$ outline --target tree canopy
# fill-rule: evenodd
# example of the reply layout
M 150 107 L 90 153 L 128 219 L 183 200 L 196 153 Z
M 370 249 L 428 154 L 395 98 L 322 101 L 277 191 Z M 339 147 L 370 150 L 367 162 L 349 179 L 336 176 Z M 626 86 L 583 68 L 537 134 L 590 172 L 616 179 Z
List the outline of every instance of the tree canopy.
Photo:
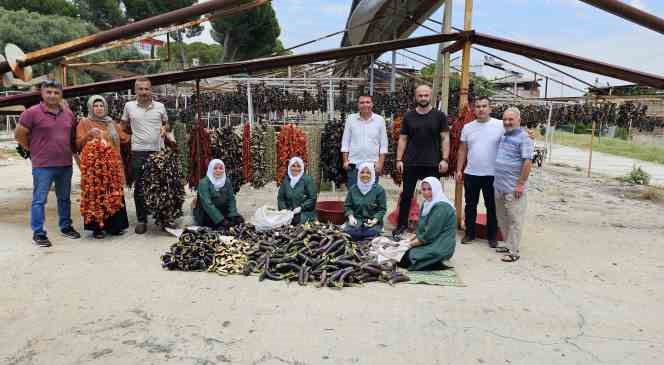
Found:
M 25 10 L 42 14 L 51 15 L 57 15 L 71 17 L 76 17 L 78 14 L 78 9 L 74 4 L 67 0 L 0 0 L 0 7 L 1 7 L 7 10 Z

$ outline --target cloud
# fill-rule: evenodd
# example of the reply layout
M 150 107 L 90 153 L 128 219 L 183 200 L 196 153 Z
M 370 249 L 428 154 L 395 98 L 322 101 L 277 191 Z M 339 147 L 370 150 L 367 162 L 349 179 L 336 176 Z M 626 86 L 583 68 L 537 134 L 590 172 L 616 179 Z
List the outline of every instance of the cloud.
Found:
M 340 16 L 347 17 L 349 13 L 350 9 L 350 4 L 331 3 L 328 3 L 321 5 L 320 10 L 324 13 L 331 14 L 336 16 Z

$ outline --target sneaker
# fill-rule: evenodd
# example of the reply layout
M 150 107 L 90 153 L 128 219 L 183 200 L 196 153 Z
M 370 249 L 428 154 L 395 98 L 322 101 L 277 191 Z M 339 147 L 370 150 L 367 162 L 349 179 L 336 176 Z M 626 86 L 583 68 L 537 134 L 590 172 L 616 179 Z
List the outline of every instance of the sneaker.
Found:
M 33 244 L 40 247 L 48 247 L 52 246 L 50 241 L 45 233 L 35 233 L 32 240 Z
M 464 236 L 461 240 L 461 244 L 469 244 L 473 243 L 474 240 L 475 239 L 468 236 Z
M 82 237 L 81 236 L 73 227 L 69 226 L 61 230 L 62 235 L 63 235 L 68 238 L 73 239 L 79 239 Z
M 495 248 L 499 245 L 498 244 L 497 240 L 489 240 L 488 243 L 491 248 Z
M 97 231 L 94 231 L 93 233 L 93 237 L 96 239 L 101 239 L 105 238 L 105 232 L 101 230 Z
M 143 222 L 139 222 L 136 226 L 135 229 L 135 233 L 138 234 L 143 234 L 147 232 L 147 224 Z

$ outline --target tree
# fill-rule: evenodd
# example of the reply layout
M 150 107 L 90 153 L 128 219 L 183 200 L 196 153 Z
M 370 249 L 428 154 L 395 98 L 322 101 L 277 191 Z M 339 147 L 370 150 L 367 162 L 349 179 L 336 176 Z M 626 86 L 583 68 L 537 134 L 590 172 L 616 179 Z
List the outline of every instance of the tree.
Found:
M 171 52 L 180 52 L 180 48 L 183 46 L 187 64 L 191 65 L 194 58 L 198 59 L 201 65 L 215 64 L 220 62 L 223 54 L 223 48 L 217 44 L 208 44 L 200 42 L 195 42 L 189 44 L 181 43 L 183 44 L 178 44 L 172 47 Z M 167 50 L 164 48 L 160 48 L 158 54 L 159 58 L 165 58 Z
M 212 22 L 212 37 L 219 43 L 223 45 L 224 53 L 222 61 L 231 61 L 250 59 L 271 54 L 275 51 L 280 43 L 277 43 L 280 32 L 280 28 L 274 11 L 271 4 L 267 3 L 248 11 L 236 15 L 214 19 Z
M 25 10 L 46 15 L 56 15 L 72 17 L 76 17 L 78 13 L 76 6 L 67 0 L 0 0 L 0 7 L 1 7 L 7 10 Z
M 109 29 L 116 26 L 122 25 L 126 23 L 126 19 L 120 6 L 121 0 L 74 0 L 74 3 L 78 9 L 78 11 L 80 18 L 93 24 L 100 29 Z
M 126 10 L 127 17 L 135 21 L 178 9 L 190 6 L 198 2 L 195 0 L 172 0 L 168 1 L 160 0 L 122 0 Z M 199 35 L 203 30 L 202 26 L 197 26 L 185 31 L 181 30 L 173 33 L 173 36 L 179 45 L 183 44 L 184 36 L 191 37 Z M 185 47 L 178 47 L 180 57 L 180 61 L 182 65 L 186 64 L 186 56 L 184 52 Z

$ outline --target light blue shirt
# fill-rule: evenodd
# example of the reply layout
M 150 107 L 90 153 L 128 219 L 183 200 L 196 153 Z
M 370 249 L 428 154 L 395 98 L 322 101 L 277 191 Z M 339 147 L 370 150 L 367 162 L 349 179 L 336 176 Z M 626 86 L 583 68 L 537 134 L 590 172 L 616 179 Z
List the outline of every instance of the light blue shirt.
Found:
M 534 145 L 533 141 L 523 129 L 519 128 L 503 135 L 500 140 L 497 155 L 495 166 L 494 188 L 497 192 L 504 193 L 510 193 L 515 191 L 517 181 L 521 173 L 522 168 L 525 161 L 532 159 L 533 155 Z M 524 187 L 524 191 L 527 190 L 527 183 Z

